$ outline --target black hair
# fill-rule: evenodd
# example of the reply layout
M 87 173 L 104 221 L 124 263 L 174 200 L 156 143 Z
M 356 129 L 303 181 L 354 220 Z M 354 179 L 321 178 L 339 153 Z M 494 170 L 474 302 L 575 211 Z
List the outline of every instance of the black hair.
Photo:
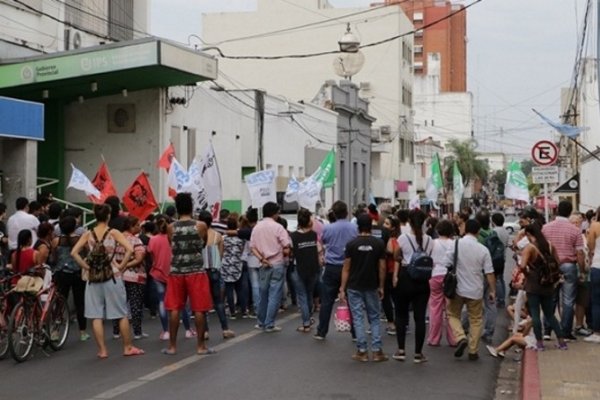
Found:
M 310 226 L 312 213 L 309 210 L 304 208 L 300 208 L 298 211 L 297 215 L 297 219 L 298 227 L 301 228 L 307 228 Z
M 115 218 L 119 216 L 120 206 L 120 201 L 118 197 L 116 196 L 110 196 L 105 199 L 104 204 L 110 205 L 111 209 L 111 218 Z
M 67 236 L 75 232 L 77 224 L 76 218 L 72 216 L 64 216 L 60 219 L 59 223 L 59 227 L 62 234 Z
M 409 220 L 409 210 L 405 209 L 399 209 L 396 214 L 401 224 L 406 224 Z
M 334 211 L 330 209 L 327 213 L 327 220 L 330 222 L 328 223 L 333 223 L 337 220 L 335 215 Z
M 48 215 L 50 219 L 59 219 L 62 213 L 63 209 L 61 204 L 57 202 L 51 202 L 48 208 Z
M 504 216 L 500 213 L 494 213 L 491 217 L 491 219 L 494 225 L 498 227 L 502 227 L 504 224 L 505 220 Z
M 427 217 L 423 211 L 419 209 L 414 209 L 409 212 L 409 223 L 412 230 L 416 238 L 419 247 L 423 248 L 423 225 Z
M 163 215 L 159 215 L 156 219 L 156 225 L 158 233 L 162 234 L 166 234 L 168 231 L 168 222 L 167 217 Z
M 108 223 L 109 220 L 111 215 L 111 207 L 109 204 L 105 203 L 106 204 L 96 204 L 93 209 L 95 217 L 98 222 L 101 222 Z
M 175 214 L 176 216 L 177 211 L 174 205 L 170 205 L 166 207 L 165 211 L 165 215 L 169 218 L 174 218 Z
M 488 211 L 486 210 L 480 210 L 476 215 L 475 219 L 480 223 L 482 229 L 487 230 L 489 229 L 490 223 L 490 215 Z
M 449 220 L 444 219 L 440 221 L 437 224 L 435 228 L 439 235 L 445 237 L 452 237 L 455 231 L 454 226 Z
M 20 197 L 16 199 L 15 204 L 17 210 L 23 210 L 28 206 L 29 202 L 30 201 L 26 198 L 24 197 Z
M 0 203 L 0 216 L 6 213 L 7 208 L 6 204 L 2 203 Z
M 358 217 L 359 215 L 367 212 L 367 204 L 362 202 L 355 207 L 353 214 L 354 217 Z
M 75 218 L 79 218 L 81 217 L 83 213 L 81 209 L 76 207 L 69 207 L 64 211 L 63 215 L 67 215 L 72 216 Z
M 125 231 L 129 231 L 139 222 L 139 218 L 132 215 L 129 215 L 128 217 L 124 219 L 122 228 L 124 232 Z
M 394 215 L 393 214 L 388 216 L 385 219 L 390 221 L 391 229 L 391 233 L 398 233 L 400 229 L 400 222 L 398 218 Z
M 348 207 L 346 203 L 340 200 L 338 200 L 332 204 L 331 210 L 332 210 L 336 220 L 342 220 L 347 218 L 348 216 Z
M 263 205 L 263 217 L 272 217 L 276 215 L 279 211 L 279 206 L 277 203 L 273 202 L 268 202 Z
M 207 226 L 207 228 L 210 228 L 212 225 L 213 218 L 211 213 L 210 212 L 206 210 L 201 210 L 198 216 L 198 220 L 204 222 Z
M 180 217 L 184 215 L 192 215 L 193 211 L 193 201 L 192 197 L 190 193 L 178 193 L 175 197 L 175 205 L 177 213 Z
M 370 212 L 374 213 L 378 213 L 378 210 L 376 205 L 371 203 L 371 204 L 367 205 L 369 206 L 367 207 Z
M 533 223 L 527 225 L 524 229 L 526 234 L 530 234 L 535 238 L 537 247 L 541 253 L 545 257 L 551 254 L 550 246 L 542 231 L 538 223 Z
M 558 207 L 558 215 L 562 217 L 568 218 L 571 214 L 573 210 L 573 206 L 570 201 L 564 200 L 563 200 L 559 202 Z
M 252 224 L 256 223 L 258 220 L 258 209 L 256 208 L 251 208 L 250 206 L 246 212 L 246 218 L 247 218 L 249 223 Z
M 280 216 L 278 216 L 277 220 L 275 221 L 281 225 L 287 230 L 288 224 L 287 220 L 284 218 Z
M 480 232 L 481 227 L 480 223 L 475 219 L 468 219 L 465 223 L 465 232 L 471 234 L 476 235 Z
M 37 232 L 39 238 L 44 238 L 54 231 L 54 226 L 48 222 L 44 222 L 38 225 Z
M 371 232 L 372 228 L 372 220 L 371 218 L 368 214 L 364 213 L 357 216 L 357 221 L 358 229 L 360 233 L 367 233 Z
M 227 228 L 230 230 L 237 230 L 238 228 L 238 222 L 236 218 L 234 217 L 228 217 L 227 220 Z
M 229 217 L 230 213 L 231 212 L 227 209 L 221 209 L 219 213 L 219 219 L 221 220 L 225 220 Z
M 20 256 L 23 248 L 32 244 L 32 234 L 31 230 L 27 229 L 22 229 L 24 230 L 19 231 L 17 239 L 17 247 L 15 255 L 16 259 L 15 262 L 14 271 L 17 272 L 19 271 Z
M 42 204 L 39 202 L 34 200 L 29 203 L 29 213 L 33 214 L 35 212 L 42 210 Z
M 591 222 L 594 216 L 594 211 L 590 209 L 591 210 L 586 211 L 585 216 L 588 222 Z M 2 213 L 1 208 L 0 210 L 0 216 Z

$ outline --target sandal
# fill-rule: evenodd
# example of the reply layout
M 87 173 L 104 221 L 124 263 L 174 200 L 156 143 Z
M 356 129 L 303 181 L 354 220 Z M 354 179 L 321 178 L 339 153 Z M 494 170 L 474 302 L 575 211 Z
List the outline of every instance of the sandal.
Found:
M 162 354 L 167 355 L 175 355 L 178 353 L 174 350 L 170 350 L 166 348 L 163 348 L 161 351 Z
M 311 331 L 311 326 L 301 326 L 296 329 L 299 332 L 306 333 L 310 333 Z
M 131 348 L 129 351 L 129 352 L 122 354 L 125 356 L 136 356 L 145 354 L 144 350 L 140 349 L 136 347 L 131 347 Z
M 213 348 L 209 348 L 211 347 L 202 350 L 198 350 L 197 352 L 197 355 L 211 355 L 216 353 L 216 350 Z

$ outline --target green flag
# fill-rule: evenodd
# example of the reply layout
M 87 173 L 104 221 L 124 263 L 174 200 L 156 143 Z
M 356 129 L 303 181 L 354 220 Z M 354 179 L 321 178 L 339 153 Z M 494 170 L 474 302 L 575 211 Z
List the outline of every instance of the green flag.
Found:
M 505 187 L 505 197 L 511 199 L 520 200 L 528 202 L 529 200 L 529 195 L 527 179 L 521 169 L 520 163 L 516 161 L 511 161 L 508 167 L 506 182 Z
M 438 200 L 439 191 L 442 189 L 443 185 L 442 175 L 439 157 L 438 153 L 435 153 L 432 160 L 431 169 L 431 174 L 427 181 L 426 190 L 426 196 L 429 200 L 434 201 Z
M 333 149 L 329 151 L 319 167 L 312 176 L 311 178 L 321 184 L 323 188 L 328 188 L 334 186 L 335 176 L 335 153 Z

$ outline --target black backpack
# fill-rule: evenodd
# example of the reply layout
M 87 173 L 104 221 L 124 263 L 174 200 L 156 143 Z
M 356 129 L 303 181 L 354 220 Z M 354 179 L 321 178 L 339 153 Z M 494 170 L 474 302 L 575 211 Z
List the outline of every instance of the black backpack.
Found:
M 494 270 L 496 275 L 503 272 L 505 264 L 505 247 L 504 245 L 495 231 L 491 231 L 488 235 L 484 237 L 483 244 L 488 250 L 490 254 Z
M 114 251 L 111 257 L 108 254 L 104 242 L 111 229 L 109 227 L 105 232 L 101 240 L 98 240 L 94 230 L 92 228 L 91 233 L 95 242 L 94 245 L 86 258 L 86 261 L 90 268 L 88 282 L 91 283 L 100 283 L 105 282 L 111 279 L 115 282 L 112 266 L 112 261 L 115 255 Z
M 432 257 L 424 250 L 420 247 L 417 249 L 408 235 L 406 237 L 413 250 L 413 253 L 407 266 L 407 272 L 414 281 L 424 282 L 428 281 L 431 277 L 434 264 Z M 428 248 L 429 237 L 423 247 Z

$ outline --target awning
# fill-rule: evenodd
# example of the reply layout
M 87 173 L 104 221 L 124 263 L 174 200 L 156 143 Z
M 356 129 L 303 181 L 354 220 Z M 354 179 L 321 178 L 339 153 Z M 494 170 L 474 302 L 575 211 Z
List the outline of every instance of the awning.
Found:
M 162 39 L 152 38 L 140 39 L 21 59 L 3 61 L 0 65 L 0 95 L 37 101 L 48 99 L 74 100 L 81 96 L 89 98 L 123 93 L 123 90 L 132 91 L 161 87 L 184 85 L 217 78 L 217 60 L 211 56 L 190 49 Z

